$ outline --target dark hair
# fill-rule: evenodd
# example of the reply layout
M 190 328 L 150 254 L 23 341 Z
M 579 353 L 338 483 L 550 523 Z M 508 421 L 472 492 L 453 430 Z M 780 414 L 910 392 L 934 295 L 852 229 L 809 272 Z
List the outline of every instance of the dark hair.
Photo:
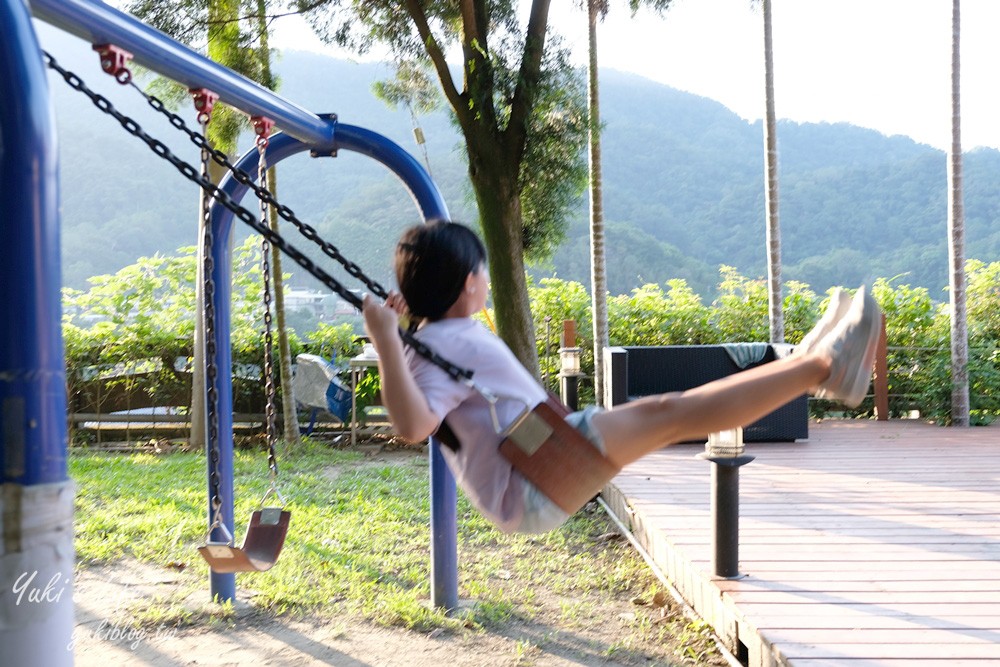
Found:
M 469 274 L 478 270 L 485 261 L 486 252 L 482 242 L 468 227 L 452 222 L 440 220 L 414 226 L 406 230 L 401 237 L 396 249 L 394 264 L 398 286 L 411 314 L 416 317 L 431 320 L 440 319 L 459 297 Z

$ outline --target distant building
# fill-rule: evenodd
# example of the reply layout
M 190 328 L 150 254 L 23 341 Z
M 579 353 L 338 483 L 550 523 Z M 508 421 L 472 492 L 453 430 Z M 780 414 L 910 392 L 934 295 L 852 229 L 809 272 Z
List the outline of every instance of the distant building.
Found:
M 299 289 L 292 288 L 286 290 L 284 296 L 284 302 L 286 310 L 291 311 L 295 311 L 306 310 L 312 315 L 318 318 L 322 318 L 324 314 L 324 301 L 330 294 L 315 290 Z
M 285 309 L 290 312 L 305 310 L 311 315 L 320 320 L 329 320 L 337 316 L 345 316 L 355 315 L 357 312 L 353 305 L 347 301 L 330 292 L 323 292 L 318 290 L 289 288 L 285 292 Z M 360 297 L 360 290 L 351 290 Z

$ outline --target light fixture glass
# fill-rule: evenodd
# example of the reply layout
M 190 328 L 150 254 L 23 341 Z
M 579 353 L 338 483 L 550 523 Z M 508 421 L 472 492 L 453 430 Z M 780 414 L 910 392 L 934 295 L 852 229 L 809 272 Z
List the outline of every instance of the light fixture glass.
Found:
M 723 457 L 734 458 L 743 455 L 745 448 L 743 437 L 743 430 L 740 426 L 736 428 L 709 434 L 708 440 L 705 447 L 705 454 L 710 457 L 723 458 Z
M 581 348 L 577 347 L 564 347 L 559 350 L 560 356 L 561 374 L 567 376 L 580 374 L 580 368 Z

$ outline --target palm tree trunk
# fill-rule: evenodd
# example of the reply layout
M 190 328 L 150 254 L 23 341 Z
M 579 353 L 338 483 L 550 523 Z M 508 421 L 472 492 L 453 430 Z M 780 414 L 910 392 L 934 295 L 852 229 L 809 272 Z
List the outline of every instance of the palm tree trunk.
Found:
M 766 184 L 765 196 L 766 210 L 766 240 L 768 268 L 769 319 L 770 339 L 771 343 L 784 343 L 784 333 L 781 264 L 781 240 L 778 210 L 778 165 L 776 141 L 776 127 L 774 97 L 772 31 L 771 26 L 771 0 L 763 0 L 765 76 L 765 96 L 766 112 L 764 126 Z
M 279 374 L 282 397 L 282 410 L 284 429 L 284 439 L 286 446 L 293 447 L 299 443 L 299 432 L 291 368 L 291 354 L 286 321 L 286 314 L 284 304 L 283 275 L 280 250 L 272 245 L 270 263 L 272 274 L 272 283 L 274 291 L 273 302 L 278 341 Z M 267 0 L 257 0 L 257 26 L 260 43 L 261 83 L 269 89 L 274 90 L 276 85 L 271 69 L 268 23 L 266 16 L 267 10 Z M 277 199 L 277 175 L 275 167 L 270 167 L 268 175 L 268 182 L 272 193 Z M 275 208 L 269 207 L 269 224 L 272 230 L 278 232 L 279 219 Z
M 948 182 L 949 190 L 948 213 L 949 249 L 949 279 L 951 315 L 952 424 L 956 426 L 969 426 L 969 414 L 968 342 L 966 296 L 964 231 L 964 211 L 962 177 L 961 119 L 960 100 L 960 0 L 953 0 L 952 33 L 951 99 L 952 105 L 952 140 L 948 158 Z
M 588 0 L 589 37 L 588 95 L 589 117 L 590 219 L 591 257 L 591 273 L 595 400 L 598 405 L 604 405 L 604 379 L 603 350 L 609 343 L 606 273 L 605 236 L 603 213 L 600 130 L 599 79 L 597 48 L 597 25 L 600 13 L 599 9 L 600 0 Z
M 293 447 L 299 444 L 300 437 L 294 392 L 291 365 L 291 354 L 284 301 L 282 259 L 280 250 L 272 244 L 270 263 L 272 275 L 273 295 L 273 303 L 278 343 L 279 376 L 282 393 L 282 410 L 284 430 L 284 440 L 287 447 Z M 269 224 L 272 230 L 278 232 L 279 217 L 274 207 L 269 207 Z M 268 181 L 272 193 L 277 199 L 276 167 L 270 167 Z
M 205 200 L 209 195 L 203 190 L 199 190 L 200 198 L 199 207 L 198 238 L 196 258 L 195 307 L 195 321 L 192 360 L 192 389 L 189 414 L 191 428 L 189 436 L 189 447 L 200 449 L 206 447 L 207 437 L 206 419 L 205 346 L 204 315 L 205 309 L 204 263 L 205 254 L 204 240 L 204 218 L 202 212 L 205 205 Z

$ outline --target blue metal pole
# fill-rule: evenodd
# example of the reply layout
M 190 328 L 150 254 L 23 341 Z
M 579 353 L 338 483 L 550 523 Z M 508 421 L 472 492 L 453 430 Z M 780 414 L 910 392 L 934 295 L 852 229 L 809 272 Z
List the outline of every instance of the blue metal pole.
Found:
M 329 134 L 332 127 L 321 118 L 211 60 L 129 15 L 101 2 L 90 0 L 30 0 L 32 12 L 37 18 L 84 39 L 94 45 L 113 44 L 132 53 L 136 62 L 189 88 L 206 88 L 220 95 L 220 100 L 248 114 L 269 117 L 283 130 L 319 149 L 329 147 L 332 138 Z
M 457 494 L 455 480 L 444 460 L 441 450 L 441 444 L 433 437 L 430 443 L 431 533 L 431 602 L 434 607 L 452 610 L 458 608 L 457 522 Z
M 425 219 L 448 218 L 448 211 L 442 196 L 420 163 L 397 144 L 377 133 L 353 126 L 340 124 L 331 116 L 326 116 L 334 142 L 331 149 L 311 147 L 288 134 L 278 134 L 270 138 L 267 153 L 268 163 L 273 166 L 288 157 L 306 150 L 334 154 L 338 150 L 347 150 L 363 154 L 383 164 L 399 177 L 410 192 Z M 440 452 L 440 444 L 432 439 L 430 447 L 431 505 L 431 583 L 432 605 L 454 610 L 458 606 L 457 578 L 457 493 L 454 479 Z M 215 242 L 214 254 L 216 295 L 216 343 L 219 368 L 229 368 L 230 333 L 231 261 L 229 251 L 231 246 L 233 213 L 217 202 L 212 209 L 212 220 Z M 219 187 L 235 201 L 240 202 L 250 188 L 228 174 Z M 247 152 L 235 166 L 256 178 L 258 153 L 255 147 Z M 220 441 L 232 443 L 232 413 L 220 414 Z M 223 403 L 232 406 L 232 387 L 228 382 L 219 385 L 220 413 L 224 412 Z M 233 575 L 213 575 L 212 586 L 223 586 L 234 580 Z M 232 515 L 232 495 L 225 501 Z M 232 479 L 230 450 L 229 467 L 228 481 Z M 235 584 L 230 595 L 235 596 Z M 225 276 L 219 269 L 225 267 Z
M 5 662 L 27 665 L 71 665 L 73 551 L 72 525 L 73 493 L 67 474 L 67 444 L 65 366 L 61 327 L 61 297 L 57 157 L 54 119 L 40 49 L 23 0 L 0 0 L 0 143 L 0 181 L 3 185 L 4 210 L 0 218 L 3 259 L 0 263 L 0 373 L 0 471 L 3 480 L 0 501 L 4 538 L 0 543 L 0 638 Z M 56 585 L 45 604 L 19 605 L 18 586 L 43 588 L 48 581 Z
M 66 404 L 64 355 L 61 331 L 61 285 L 59 235 L 57 154 L 54 118 L 39 47 L 26 13 L 17 1 L 7 3 L 2 25 L 4 68 L 0 81 L 0 151 L 5 212 L 0 221 L 4 226 L 4 261 L 0 263 L 0 310 L 4 315 L 4 338 L 0 352 L 0 392 L 5 430 L 0 446 L 5 450 L 4 482 L 36 484 L 66 480 Z
M 230 224 L 225 235 L 219 234 L 214 214 L 212 220 L 214 237 L 212 250 L 215 316 L 214 320 L 215 362 L 217 371 L 216 384 L 217 445 L 219 449 L 218 467 L 214 466 L 211 457 L 207 457 L 208 463 L 208 508 L 210 525 L 213 520 L 212 498 L 213 494 L 212 477 L 213 472 L 218 472 L 222 520 L 235 537 L 238 529 L 234 522 L 234 467 L 232 378 L 231 326 L 232 262 Z M 220 602 L 234 601 L 236 593 L 235 574 L 210 572 L 210 593 L 213 600 Z M 219 528 L 211 536 L 214 541 L 226 539 Z M 206 437 L 206 443 L 210 448 L 213 444 Z M 206 394 L 210 379 L 206 376 Z

